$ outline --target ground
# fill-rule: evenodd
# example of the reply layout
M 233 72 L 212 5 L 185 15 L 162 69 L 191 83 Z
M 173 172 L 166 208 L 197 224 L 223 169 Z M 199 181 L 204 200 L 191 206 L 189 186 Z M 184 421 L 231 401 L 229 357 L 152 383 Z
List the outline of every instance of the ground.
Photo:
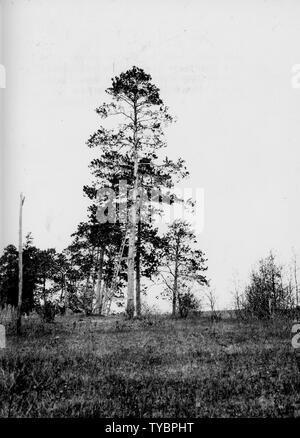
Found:
M 300 374 L 291 347 L 291 337 L 290 332 L 292 321 L 284 320 L 243 322 L 231 319 L 213 323 L 207 318 L 195 315 L 184 320 L 161 316 L 148 316 L 141 320 L 127 321 L 122 315 L 105 318 L 88 318 L 75 316 L 59 317 L 52 325 L 30 320 L 24 321 L 24 333 L 19 339 L 13 334 L 8 334 L 6 351 L 0 354 L 0 417 L 133 417 L 140 418 L 171 417 L 300 417 Z

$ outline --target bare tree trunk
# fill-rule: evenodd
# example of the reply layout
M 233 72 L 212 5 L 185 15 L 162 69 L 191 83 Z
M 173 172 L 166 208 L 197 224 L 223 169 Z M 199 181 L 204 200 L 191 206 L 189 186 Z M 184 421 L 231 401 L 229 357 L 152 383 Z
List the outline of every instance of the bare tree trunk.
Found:
M 96 261 L 93 267 L 92 272 L 93 270 L 92 277 L 92 290 L 95 291 L 96 291 L 96 280 L 98 280 L 98 268 L 99 260 L 100 250 L 99 247 L 96 253 Z M 95 305 L 93 308 L 93 312 L 95 312 L 97 307 L 96 292 L 95 293 Z
M 96 311 L 100 316 L 102 312 L 103 302 L 103 293 L 104 289 L 102 286 L 103 271 L 104 257 L 105 249 L 103 245 L 100 250 L 100 257 L 99 262 L 98 275 L 96 291 Z
M 139 318 L 141 315 L 141 214 L 140 209 L 138 213 L 137 235 L 136 256 L 136 313 Z
M 174 277 L 173 290 L 172 309 L 172 316 L 175 317 L 176 315 L 177 293 L 178 295 L 178 264 L 176 259 L 175 261 L 175 266 Z
M 23 281 L 23 259 L 22 236 L 22 210 L 25 199 L 25 198 L 21 192 L 20 197 L 19 220 L 19 281 L 18 298 L 17 315 L 16 330 L 18 335 L 22 334 L 21 333 L 22 317 L 22 303 Z
M 175 317 L 176 315 L 176 308 L 178 292 L 178 271 L 179 265 L 178 267 L 179 262 L 180 238 L 178 235 L 177 240 L 175 254 L 175 263 L 174 276 L 173 289 L 172 308 L 172 316 Z
M 91 273 L 91 267 L 88 272 L 86 282 L 84 296 L 84 308 L 86 316 L 88 316 L 91 312 L 92 314 L 92 304 L 90 301 L 90 297 L 88 293 L 89 292 L 89 288 Z M 91 255 L 93 261 L 93 249 L 89 255 L 89 256 Z

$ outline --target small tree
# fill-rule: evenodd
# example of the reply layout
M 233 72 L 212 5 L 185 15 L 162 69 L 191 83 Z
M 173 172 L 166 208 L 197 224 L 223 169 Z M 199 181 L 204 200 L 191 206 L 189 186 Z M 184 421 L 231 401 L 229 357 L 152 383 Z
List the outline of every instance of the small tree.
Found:
M 246 286 L 245 295 L 245 308 L 253 315 L 262 318 L 274 316 L 275 314 L 288 309 L 291 307 L 291 298 L 289 288 L 288 286 L 284 285 L 283 276 L 283 270 L 282 266 L 278 265 L 275 260 L 275 257 L 271 251 L 269 256 L 259 261 L 258 268 L 251 273 L 250 284 Z
M 188 315 L 190 311 L 195 311 L 200 309 L 200 300 L 196 298 L 194 293 L 192 292 L 191 287 L 184 287 L 187 285 L 182 284 L 179 291 L 178 292 L 178 304 L 179 314 L 181 318 L 186 318 Z
M 232 293 L 233 297 L 233 304 L 236 317 L 240 319 L 243 319 L 245 315 L 245 310 L 244 312 L 245 306 L 245 299 L 244 292 L 237 274 L 234 274 L 233 279 L 233 289 Z
M 221 320 L 221 315 L 219 311 L 218 313 L 216 309 L 217 307 L 217 298 L 215 290 L 209 286 L 207 289 L 205 296 L 206 295 L 207 302 L 211 313 L 210 317 L 212 322 Z
M 207 284 L 207 280 L 203 273 L 207 270 L 205 257 L 203 252 L 195 247 L 197 243 L 195 234 L 188 223 L 182 220 L 175 220 L 169 227 L 169 229 L 162 239 L 161 262 L 161 267 L 159 273 L 167 288 L 172 293 L 172 315 L 175 316 L 177 307 L 179 303 L 180 295 L 183 299 L 185 289 L 189 286 L 189 292 L 195 283 L 197 286 Z

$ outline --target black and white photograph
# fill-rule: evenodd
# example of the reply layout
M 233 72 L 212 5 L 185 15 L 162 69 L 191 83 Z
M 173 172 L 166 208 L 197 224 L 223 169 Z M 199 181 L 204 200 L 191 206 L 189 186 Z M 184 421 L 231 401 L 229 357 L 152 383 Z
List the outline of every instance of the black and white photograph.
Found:
M 132 436 L 157 433 L 192 433 L 202 419 L 300 419 L 300 1 L 294 0 L 0 0 L 0 410 L 0 419 L 80 419 L 99 420 L 99 435 L 117 433 Z

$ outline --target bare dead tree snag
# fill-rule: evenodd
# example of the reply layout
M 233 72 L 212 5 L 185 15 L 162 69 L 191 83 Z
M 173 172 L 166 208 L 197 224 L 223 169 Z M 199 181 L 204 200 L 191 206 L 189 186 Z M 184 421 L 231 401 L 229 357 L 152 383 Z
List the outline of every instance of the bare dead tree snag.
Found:
M 20 196 L 19 219 L 19 279 L 18 300 L 17 313 L 16 330 L 18 335 L 21 335 L 22 313 L 22 303 L 23 281 L 23 259 L 22 236 L 22 219 L 23 207 L 25 199 L 25 198 L 21 192 Z

